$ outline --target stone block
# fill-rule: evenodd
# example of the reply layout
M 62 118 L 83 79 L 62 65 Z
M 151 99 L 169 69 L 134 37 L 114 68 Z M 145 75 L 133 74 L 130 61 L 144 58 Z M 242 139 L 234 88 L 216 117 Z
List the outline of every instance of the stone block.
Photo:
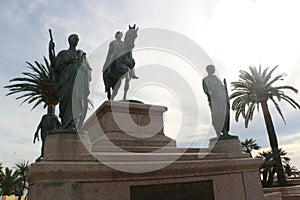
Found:
M 75 134 L 71 132 L 69 133 L 65 133 L 67 132 L 62 133 L 56 132 L 58 133 L 47 135 L 47 136 L 45 144 L 44 155 L 44 161 L 53 161 L 53 160 L 57 161 L 76 160 L 80 161 L 83 160 L 95 160 L 91 153 L 91 144 L 89 136 L 86 134 Z
M 227 157 L 230 158 L 240 157 L 241 158 L 245 157 L 249 157 L 249 155 L 242 152 L 242 147 L 240 143 L 239 139 L 232 139 L 216 140 L 216 138 L 212 138 L 214 139 L 210 139 L 209 146 L 210 152 L 213 153 L 226 153 Z
M 120 147 L 141 146 L 158 147 L 171 146 L 176 147 L 176 141 L 164 135 L 163 114 L 167 109 L 166 107 L 160 106 L 137 103 L 119 102 L 105 101 L 86 122 L 83 127 L 84 129 L 88 131 L 92 141 L 91 141 L 94 146 L 113 146 L 115 145 Z

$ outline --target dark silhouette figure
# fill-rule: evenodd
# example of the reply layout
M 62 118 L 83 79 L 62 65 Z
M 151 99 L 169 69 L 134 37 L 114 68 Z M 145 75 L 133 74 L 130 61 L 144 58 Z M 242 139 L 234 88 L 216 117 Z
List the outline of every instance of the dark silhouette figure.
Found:
M 121 79 L 125 78 L 125 83 L 123 100 L 127 100 L 126 99 L 127 92 L 129 88 L 129 82 L 132 78 L 136 79 L 138 78 L 135 74 L 134 68 L 135 64 L 135 61 L 132 56 L 132 50 L 135 46 L 134 42 L 137 37 L 138 28 L 134 25 L 133 27 L 129 26 L 129 30 L 126 32 L 124 42 L 121 40 L 123 35 L 119 30 L 115 35 L 116 40 L 112 41 L 109 46 L 109 50 L 107 56 L 106 61 L 103 68 L 103 78 L 105 86 L 105 92 L 107 92 L 107 98 L 113 100 L 117 93 L 121 83 Z M 111 88 L 114 91 L 111 95 Z
M 69 45 L 69 49 L 60 51 L 55 58 L 53 70 L 54 74 L 54 86 L 59 92 L 59 116 L 61 120 L 61 129 L 79 129 L 82 127 L 87 111 L 88 107 L 89 83 L 91 80 L 91 69 L 89 64 L 86 58 L 86 53 L 81 50 L 77 50 L 76 48 L 79 41 L 79 37 L 75 34 L 71 34 L 68 38 Z M 50 41 L 50 46 L 54 46 Z
M 208 75 L 204 78 L 202 83 L 203 87 L 203 89 L 208 98 L 209 105 L 211 112 L 212 124 L 214 128 L 218 138 L 223 139 L 231 138 L 237 136 L 231 136 L 229 135 L 230 123 L 230 106 L 228 93 L 227 88 L 226 80 L 224 78 L 224 86 L 222 83 L 219 78 L 215 75 L 214 76 L 215 70 L 215 66 L 213 65 L 208 65 L 206 68 Z M 222 135 L 220 134 L 223 133 Z
M 54 107 L 53 105 L 49 105 L 48 108 L 48 113 L 44 115 L 43 116 L 40 122 L 34 135 L 34 139 L 33 142 L 35 145 L 36 138 L 39 142 L 39 138 L 38 134 L 40 130 L 40 137 L 42 141 L 41 154 L 36 160 L 36 162 L 37 162 L 41 161 L 44 156 L 44 146 L 48 132 L 52 130 L 58 129 L 60 125 L 60 123 L 57 116 L 54 113 Z

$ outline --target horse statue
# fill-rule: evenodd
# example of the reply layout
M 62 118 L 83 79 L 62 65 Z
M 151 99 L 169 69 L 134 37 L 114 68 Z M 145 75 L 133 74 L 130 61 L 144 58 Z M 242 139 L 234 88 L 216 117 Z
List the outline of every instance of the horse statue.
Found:
M 121 41 L 122 35 L 121 31 L 116 33 L 116 40 L 112 41 L 110 45 L 107 57 L 103 69 L 103 78 L 105 86 L 105 91 L 109 100 L 113 100 L 117 94 L 122 81 L 125 77 L 125 83 L 123 100 L 127 100 L 126 99 L 127 92 L 129 88 L 129 83 L 132 78 L 137 78 L 134 73 L 135 61 L 132 56 L 132 50 L 135 45 L 134 43 L 137 36 L 138 27 L 134 24 L 135 25 L 131 27 L 129 24 L 129 29 L 125 35 L 124 41 L 125 42 Z M 114 90 L 111 95 L 111 89 Z

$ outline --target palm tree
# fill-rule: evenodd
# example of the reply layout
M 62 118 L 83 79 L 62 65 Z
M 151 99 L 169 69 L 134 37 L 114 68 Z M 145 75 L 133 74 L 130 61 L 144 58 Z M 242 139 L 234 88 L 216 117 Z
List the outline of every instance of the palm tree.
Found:
M 25 188 L 26 182 L 26 178 L 28 174 L 29 168 L 29 161 L 20 161 L 14 165 L 16 166 L 19 176 L 20 180 L 19 197 L 20 200 L 23 193 Z
M 46 58 L 44 56 L 45 65 L 35 61 L 35 66 L 27 61 L 28 67 L 32 72 L 25 72 L 21 73 L 26 77 L 21 77 L 12 79 L 8 82 L 13 82 L 14 84 L 9 85 L 5 86 L 10 92 L 6 94 L 6 96 L 21 93 L 23 94 L 19 96 L 15 99 L 24 99 L 21 104 L 26 102 L 30 104 L 34 102 L 35 103 L 32 109 L 36 108 L 36 107 L 42 103 L 44 103 L 44 108 L 49 105 L 57 105 L 58 101 L 58 92 L 53 86 L 53 75 L 52 68 Z
M 262 165 L 259 170 L 262 175 L 262 183 L 263 187 L 267 187 L 272 185 L 273 183 L 274 171 L 274 167 L 275 163 L 274 159 L 272 159 L 271 151 L 267 151 L 269 152 L 262 152 L 258 154 L 260 155 L 256 157 L 261 158 L 264 160 L 264 161 Z
M 273 86 L 277 81 L 282 80 L 286 74 L 282 74 L 278 75 L 272 78 L 273 71 L 279 66 L 276 66 L 269 71 L 268 72 L 268 68 L 262 71 L 260 66 L 258 71 L 256 67 L 249 67 L 251 73 L 241 70 L 240 73 L 240 79 L 236 82 L 231 83 L 235 92 L 229 97 L 234 100 L 232 104 L 232 109 L 237 112 L 235 114 L 235 119 L 237 122 L 241 115 L 245 121 L 245 127 L 247 128 L 249 123 L 253 118 L 253 114 L 255 110 L 255 106 L 259 112 L 259 105 L 261 106 L 265 122 L 265 125 L 268 133 L 269 141 L 271 147 L 276 161 L 275 171 L 277 172 L 279 183 L 281 185 L 287 185 L 285 178 L 283 169 L 279 154 L 278 143 L 272 119 L 269 111 L 268 104 L 268 99 L 274 104 L 276 108 L 285 123 L 285 120 L 282 113 L 277 101 L 285 100 L 287 102 L 295 109 L 299 109 L 300 107 L 298 103 L 290 97 L 285 94 L 283 90 L 289 90 L 296 93 L 299 91 L 291 86 Z
M 0 183 L 1 193 L 1 195 L 10 195 L 18 188 L 20 180 L 19 181 L 18 175 L 18 171 L 14 171 L 13 173 L 13 170 L 6 167 L 4 171 L 3 173 L 2 171 L 2 175 Z
M 275 156 L 272 150 L 268 151 L 260 152 L 258 157 L 263 159 L 264 161 L 264 162 L 260 168 L 260 171 L 262 175 L 262 185 L 265 187 L 269 187 L 273 185 L 274 180 L 274 176 L 276 172 L 275 169 L 277 163 L 276 162 Z M 281 163 L 289 163 L 291 159 L 285 155 L 288 153 L 284 150 L 280 148 L 279 150 L 280 160 Z
M 285 162 L 287 163 L 283 163 L 285 164 L 283 165 L 285 174 L 290 177 L 291 176 L 295 173 L 297 172 L 297 168 L 295 166 L 291 166 L 289 162 Z
M 251 158 L 252 156 L 251 151 L 254 150 L 259 150 L 261 147 L 257 144 L 255 139 L 251 138 L 247 139 L 246 140 L 241 142 L 242 148 L 242 149 L 244 152 L 249 154 Z

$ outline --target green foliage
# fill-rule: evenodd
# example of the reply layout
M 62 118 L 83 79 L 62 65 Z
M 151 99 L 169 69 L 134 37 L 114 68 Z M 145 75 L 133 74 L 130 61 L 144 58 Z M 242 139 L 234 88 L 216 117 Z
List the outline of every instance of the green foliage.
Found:
M 291 166 L 289 162 L 285 162 L 287 163 L 284 163 L 283 167 L 284 167 L 285 174 L 289 177 L 293 176 L 292 175 L 297 173 L 297 168 L 295 166 Z
M 241 141 L 242 149 L 244 152 L 249 154 L 250 156 L 251 158 L 252 156 L 251 151 L 254 150 L 259 150 L 261 147 L 257 144 L 255 139 L 251 138 L 247 139 L 245 141 Z
M 258 69 L 258 71 L 256 67 L 249 67 L 250 73 L 240 70 L 239 80 L 230 84 L 232 84 L 234 93 L 229 97 L 234 100 L 232 104 L 232 108 L 235 112 L 235 119 L 237 122 L 240 116 L 245 119 L 245 127 L 247 128 L 249 123 L 253 118 L 255 107 L 259 112 L 259 105 L 261 106 L 268 135 L 271 148 L 273 152 L 273 158 L 276 160 L 274 170 L 277 173 L 278 177 L 279 184 L 283 186 L 287 184 L 284 174 L 282 163 L 280 162 L 280 158 L 277 138 L 274 127 L 270 112 L 268 106 L 268 99 L 275 105 L 275 107 L 285 123 L 284 117 L 278 103 L 279 101 L 283 100 L 289 103 L 293 108 L 298 109 L 300 108 L 299 104 L 294 100 L 290 97 L 285 94 L 283 90 L 289 90 L 296 93 L 299 91 L 297 89 L 291 86 L 272 86 L 276 83 L 284 78 L 287 74 L 281 74 L 273 77 L 273 73 L 278 66 L 276 66 L 269 71 L 269 68 L 262 70 L 260 65 Z
M 275 168 L 276 164 L 278 165 L 277 161 L 276 161 L 274 152 L 272 150 L 270 151 L 266 151 L 259 153 L 259 155 L 258 157 L 263 159 L 264 161 L 264 162 L 260 168 L 260 172 L 262 176 L 262 183 L 263 187 L 269 187 L 273 185 L 274 180 L 274 176 L 276 172 Z M 284 150 L 280 148 L 279 150 L 280 160 L 281 164 L 287 164 L 289 163 L 291 159 L 285 155 L 287 155 L 287 152 Z
M 19 178 L 21 182 L 19 185 L 19 194 L 17 195 L 21 196 L 23 195 L 26 184 L 26 178 L 28 174 L 29 170 L 29 161 L 20 161 L 15 164 L 15 166 L 16 166 L 19 177 Z
M 232 82 L 233 89 L 234 93 L 229 97 L 234 100 L 232 104 L 232 108 L 235 112 L 235 119 L 237 122 L 241 115 L 245 121 L 245 127 L 248 127 L 249 122 L 252 118 L 256 107 L 259 112 L 259 103 L 264 101 L 271 100 L 274 105 L 282 118 L 285 121 L 284 117 L 277 101 L 283 100 L 287 102 L 294 108 L 299 109 L 300 105 L 294 100 L 290 97 L 285 94 L 283 90 L 289 90 L 296 93 L 299 91 L 297 89 L 291 86 L 273 86 L 273 84 L 282 79 L 287 75 L 283 74 L 278 75 L 273 78 L 272 77 L 274 70 L 279 66 L 276 66 L 269 71 L 269 67 L 262 71 L 261 66 L 259 66 L 259 70 L 255 67 L 249 67 L 250 73 L 240 70 L 240 79 L 236 82 Z
M 22 94 L 15 99 L 24 99 L 21 104 L 26 102 L 30 104 L 34 103 L 32 109 L 36 108 L 36 107 L 42 103 L 44 103 L 44 109 L 48 105 L 56 105 L 58 102 L 58 92 L 53 86 L 53 73 L 48 61 L 44 56 L 45 65 L 35 61 L 35 65 L 31 64 L 32 63 L 26 62 L 28 65 L 27 67 L 33 72 L 23 72 L 24 77 L 15 78 L 8 81 L 15 84 L 5 86 L 10 92 L 6 94 L 6 96 L 20 93 Z
M 29 168 L 29 161 L 19 161 L 19 162 L 15 164 L 16 168 L 16 170 L 10 169 L 7 167 L 3 170 L 2 163 L 0 163 L 0 195 L 14 195 L 19 196 L 23 195 L 26 183 L 26 178 L 28 174 Z
M 20 180 L 18 177 L 18 171 L 13 171 L 13 170 L 6 167 L 3 172 L 2 170 L 1 172 L 0 187 L 1 191 L 1 195 L 8 195 L 8 196 L 12 194 L 16 194 L 17 195 L 16 191 L 18 187 L 20 184 Z

